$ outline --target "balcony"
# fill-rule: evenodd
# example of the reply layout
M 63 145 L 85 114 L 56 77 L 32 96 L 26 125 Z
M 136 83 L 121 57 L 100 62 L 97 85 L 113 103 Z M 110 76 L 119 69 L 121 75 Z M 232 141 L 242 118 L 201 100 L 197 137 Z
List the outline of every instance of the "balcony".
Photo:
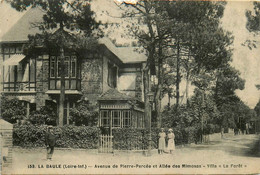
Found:
M 36 92 L 36 82 L 4 82 L 3 85 L 4 85 L 3 90 L 4 93 L 9 92 L 14 93 L 12 92 L 21 93 L 32 93 Z

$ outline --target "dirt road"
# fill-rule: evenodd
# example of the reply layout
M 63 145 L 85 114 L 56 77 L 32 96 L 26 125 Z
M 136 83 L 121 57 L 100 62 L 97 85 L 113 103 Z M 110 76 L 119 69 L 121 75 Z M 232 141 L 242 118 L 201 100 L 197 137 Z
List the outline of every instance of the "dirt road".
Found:
M 83 174 L 104 173 L 108 174 L 123 173 L 133 174 L 142 173 L 146 174 L 171 173 L 178 174 L 182 173 L 203 174 L 208 174 L 212 173 L 217 174 L 222 173 L 229 174 L 260 173 L 260 141 L 260 135 L 239 135 L 237 136 L 231 136 L 223 139 L 212 141 L 207 144 L 191 145 L 187 147 L 178 147 L 173 155 L 169 154 L 158 155 L 156 150 L 153 150 L 153 155 L 149 157 L 144 156 L 141 152 L 133 152 L 128 151 L 121 152 L 116 150 L 114 154 L 100 154 L 95 150 L 68 150 L 70 149 L 55 150 L 52 161 L 47 161 L 45 155 L 46 151 L 42 148 L 36 149 L 28 149 L 14 148 L 13 157 L 13 168 L 12 173 L 27 174 Z

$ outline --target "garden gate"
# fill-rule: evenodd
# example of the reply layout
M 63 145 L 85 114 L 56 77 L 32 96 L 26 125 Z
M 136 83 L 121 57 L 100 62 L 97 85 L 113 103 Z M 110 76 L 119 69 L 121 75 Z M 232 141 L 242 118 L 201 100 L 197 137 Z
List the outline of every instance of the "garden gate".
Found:
M 99 152 L 102 153 L 113 153 L 113 136 L 109 135 L 100 135 L 99 140 Z

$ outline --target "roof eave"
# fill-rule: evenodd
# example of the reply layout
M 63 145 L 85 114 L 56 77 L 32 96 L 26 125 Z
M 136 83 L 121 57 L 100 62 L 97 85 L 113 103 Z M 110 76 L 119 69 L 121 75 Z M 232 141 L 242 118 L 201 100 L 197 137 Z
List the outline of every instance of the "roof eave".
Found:
M 20 43 L 20 44 L 24 43 L 28 43 L 30 41 L 28 40 L 23 40 L 19 41 L 0 41 L 0 44 L 13 44 Z

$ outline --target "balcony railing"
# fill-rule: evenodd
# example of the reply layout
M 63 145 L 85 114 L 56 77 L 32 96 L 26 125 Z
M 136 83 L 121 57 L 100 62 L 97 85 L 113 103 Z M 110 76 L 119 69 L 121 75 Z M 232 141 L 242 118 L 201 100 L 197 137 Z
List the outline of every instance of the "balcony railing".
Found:
M 77 78 L 65 78 L 65 89 L 68 90 L 81 90 L 81 79 Z M 61 84 L 60 78 L 49 78 L 49 90 L 59 90 L 60 88 L 60 82 Z
M 3 91 L 6 92 L 32 92 L 36 91 L 36 82 L 4 82 L 3 85 L 4 85 L 3 87 Z

